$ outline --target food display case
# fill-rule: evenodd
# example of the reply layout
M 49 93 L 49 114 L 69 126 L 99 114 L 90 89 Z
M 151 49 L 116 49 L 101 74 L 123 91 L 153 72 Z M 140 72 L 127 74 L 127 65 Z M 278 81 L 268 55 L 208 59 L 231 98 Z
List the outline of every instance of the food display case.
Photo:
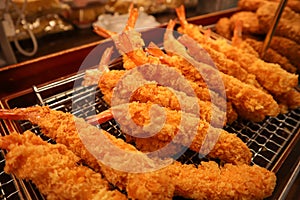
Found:
M 66 112 L 70 112 L 79 117 L 86 117 L 94 108 L 99 112 L 108 109 L 109 107 L 102 98 L 101 92 L 93 87 L 74 86 L 74 82 L 83 80 L 84 70 L 97 65 L 98 60 L 91 63 L 85 63 L 84 60 L 89 54 L 93 54 L 93 50 L 100 44 L 106 46 L 113 45 L 111 39 L 104 39 L 98 41 L 45 56 L 32 60 L 21 63 L 0 68 L 0 86 L 1 108 L 7 108 L 26 107 L 36 105 L 46 105 L 53 109 Z M 277 184 L 272 196 L 268 199 L 284 199 L 293 190 L 295 181 L 298 176 L 300 165 L 300 157 L 299 153 L 300 149 L 299 135 L 300 121 L 300 108 L 289 111 L 287 114 L 281 114 L 276 117 L 268 117 L 262 122 L 256 123 L 240 119 L 225 127 L 228 132 L 234 133 L 245 142 L 250 149 L 253 155 L 251 162 L 272 171 L 276 173 L 277 179 Z M 5 159 L 5 151 L 2 150 L 0 156 L 0 195 L 2 199 L 43 199 L 45 198 L 30 181 L 21 180 L 13 175 L 9 175 L 4 173 Z M 49 140 L 49 138 L 44 137 L 38 127 L 26 121 L 17 121 L 1 120 L 0 126 L 1 134 L 6 135 L 13 131 L 22 132 L 26 130 L 30 130 L 39 135 L 45 140 Z M 239 10 L 236 8 L 228 10 L 194 17 L 188 19 L 189 22 L 206 27 L 212 28 L 221 17 L 228 17 Z M 114 120 L 111 120 L 100 126 L 104 129 L 118 137 L 122 138 L 122 133 Z M 200 160 L 195 152 L 188 151 L 178 159 L 183 163 L 192 164 L 199 164 Z M 143 33 L 143 38 L 147 44 L 151 39 L 151 30 L 148 30 Z M 89 97 L 95 94 L 95 101 L 92 105 L 84 101 L 84 97 Z M 72 98 L 75 96 L 80 99 L 77 108 L 72 107 Z M 120 67 L 118 61 L 115 67 Z

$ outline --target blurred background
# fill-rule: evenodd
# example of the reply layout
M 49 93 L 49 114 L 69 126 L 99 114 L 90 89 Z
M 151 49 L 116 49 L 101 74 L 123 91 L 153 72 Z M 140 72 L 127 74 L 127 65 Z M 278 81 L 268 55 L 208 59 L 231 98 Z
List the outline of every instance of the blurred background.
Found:
M 133 2 L 135 6 L 139 8 L 141 13 L 142 26 L 152 27 L 165 23 L 171 19 L 175 19 L 176 15 L 174 9 L 180 5 L 184 4 L 187 10 L 187 17 L 191 17 L 228 9 L 233 8 L 237 6 L 237 0 L 155 0 L 151 1 L 135 0 L 131 1 L 125 0 L 0 0 L 0 67 L 6 66 L 64 50 L 103 39 L 94 33 L 92 28 L 93 24 L 98 24 L 108 29 L 117 30 L 123 27 L 127 19 L 127 14 L 128 6 Z

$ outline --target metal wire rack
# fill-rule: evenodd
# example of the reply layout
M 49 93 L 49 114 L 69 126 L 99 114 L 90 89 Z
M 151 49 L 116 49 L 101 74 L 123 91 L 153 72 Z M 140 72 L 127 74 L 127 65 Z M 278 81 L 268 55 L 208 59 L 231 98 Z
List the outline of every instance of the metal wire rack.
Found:
M 268 169 L 273 169 L 285 148 L 298 133 L 300 125 L 300 110 L 299 108 L 288 113 L 280 115 L 275 118 L 270 117 L 260 123 L 256 123 L 240 120 L 236 121 L 232 124 L 225 127 L 226 130 L 232 133 L 236 133 L 249 147 L 253 153 L 253 157 L 250 163 L 259 165 Z M 84 87 L 79 85 L 74 87 L 74 82 L 82 80 L 84 74 L 78 74 L 62 80 L 61 80 L 39 87 L 33 86 L 33 93 L 27 94 L 17 95 L 5 101 L 6 107 L 13 108 L 39 104 L 40 105 L 48 105 L 51 109 L 60 110 L 66 112 L 71 112 L 78 117 L 86 117 L 93 113 L 97 113 L 110 108 L 102 98 L 102 94 L 96 86 Z M 29 196 L 33 199 L 39 199 L 43 198 L 41 194 L 34 187 L 30 182 L 21 181 L 21 190 L 13 176 L 7 174 L 3 171 L 5 162 L 2 151 L 0 157 L 0 194 L 1 199 L 23 199 L 23 194 L 25 189 L 25 194 L 30 193 Z M 15 121 L 14 125 L 19 132 L 30 130 L 39 135 L 45 140 L 54 143 L 56 142 L 44 136 L 38 127 L 33 125 L 27 121 Z M 117 124 L 113 119 L 103 124 L 99 125 L 102 129 L 106 130 L 117 137 L 125 139 Z M 198 154 L 189 150 L 178 159 L 183 163 L 189 163 L 198 164 L 200 161 Z M 86 99 L 92 96 L 94 101 L 87 101 Z M 5 133 L 5 122 L 2 126 Z

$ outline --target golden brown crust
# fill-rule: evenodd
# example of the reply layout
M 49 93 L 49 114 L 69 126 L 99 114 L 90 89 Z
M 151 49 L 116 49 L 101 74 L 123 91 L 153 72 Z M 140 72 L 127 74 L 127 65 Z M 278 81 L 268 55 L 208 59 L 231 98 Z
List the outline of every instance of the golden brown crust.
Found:
M 121 124 L 121 129 L 127 134 L 131 135 L 130 139 L 135 142 L 137 148 L 143 151 L 150 152 L 158 150 L 171 142 L 175 144 L 174 148 L 188 145 L 190 144 L 189 148 L 196 152 L 202 151 L 208 153 L 208 156 L 221 159 L 226 162 L 238 164 L 239 163 L 249 163 L 252 155 L 249 149 L 243 141 L 234 134 L 231 134 L 221 129 L 214 128 L 208 123 L 206 121 L 200 120 L 198 124 L 195 116 L 184 113 L 180 111 L 171 110 L 167 108 L 163 108 L 166 115 L 165 121 L 161 129 L 159 123 L 151 124 L 151 117 L 155 119 L 160 117 L 160 114 L 157 110 L 157 116 L 153 110 L 153 103 L 143 103 L 133 102 L 128 105 L 121 105 L 115 108 L 114 107 L 114 112 L 118 114 L 117 118 Z M 134 130 L 134 126 L 143 127 L 144 133 L 149 133 L 153 130 L 158 130 L 153 137 L 142 138 L 141 136 L 142 132 Z M 179 139 L 175 139 L 175 135 L 179 134 L 177 130 L 181 130 L 180 135 L 178 135 Z M 131 117 L 135 124 L 127 120 Z M 129 106 L 129 113 L 127 113 L 126 107 Z M 206 146 L 202 146 L 206 138 Z M 175 152 L 166 152 L 171 155 Z M 197 129 L 193 125 L 198 125 Z M 195 128 L 192 128 L 188 126 L 192 126 Z
M 282 55 L 288 58 L 291 63 L 298 68 L 299 72 L 300 70 L 300 45 L 298 44 L 294 41 L 287 38 L 278 36 L 274 36 L 271 41 L 270 46 L 271 48 L 275 50 Z
M 300 15 L 291 10 L 289 7 L 285 7 L 279 22 L 276 29 L 275 34 L 281 36 L 289 38 L 293 40 L 299 44 L 300 42 L 300 25 L 299 23 L 300 19 Z M 270 22 L 273 18 L 277 8 L 277 4 L 271 3 L 267 3 L 259 8 L 256 12 L 257 16 L 257 17 L 265 30 L 266 34 L 270 27 Z
M 216 24 L 215 29 L 216 27 L 216 32 L 225 38 L 229 40 L 231 40 L 232 36 L 231 22 L 230 22 L 229 18 L 223 17 L 225 18 L 220 18 Z
M 291 73 L 295 73 L 297 70 L 297 68 L 291 64 L 287 58 L 281 55 L 271 48 L 268 48 L 264 56 L 264 61 L 268 62 L 273 63 L 279 64 L 282 68 Z M 246 39 L 245 42 L 246 42 L 252 46 L 257 52 L 261 52 L 261 50 L 263 46 L 263 42 L 258 41 L 251 39 Z
M 84 166 L 78 166 L 77 163 L 80 159 L 63 145 L 59 144 L 52 144 L 42 141 L 43 140 L 32 132 L 28 131 L 21 135 L 16 133 L 0 138 L 0 147 L 9 150 L 8 154 L 6 156 L 5 172 L 14 174 L 21 179 L 30 179 L 48 199 L 93 199 L 97 197 L 100 199 L 126 199 L 126 197 L 118 191 L 109 191 L 109 184 L 100 174 L 93 171 L 89 168 Z

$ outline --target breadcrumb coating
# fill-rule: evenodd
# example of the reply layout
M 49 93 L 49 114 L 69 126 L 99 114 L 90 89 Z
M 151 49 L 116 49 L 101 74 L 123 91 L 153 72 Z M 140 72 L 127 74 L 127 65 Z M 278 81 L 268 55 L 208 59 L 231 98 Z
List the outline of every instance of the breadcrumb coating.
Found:
M 80 158 L 75 155 L 63 145 L 59 144 L 51 144 L 44 141 L 33 133 L 29 131 L 25 131 L 22 135 L 17 133 L 13 133 L 7 136 L 0 138 L 0 148 L 9 150 L 6 155 L 5 172 L 15 174 L 18 178 L 23 179 L 31 180 L 37 187 L 49 200 L 54 199 L 106 199 L 108 200 L 113 199 L 117 200 L 126 199 L 126 196 L 116 190 L 112 191 L 109 190 L 109 183 L 98 173 L 85 166 L 78 165 Z
M 271 48 L 268 48 L 265 54 L 264 59 L 266 62 L 275 63 L 279 64 L 282 68 L 291 73 L 295 73 L 297 70 L 297 68 L 291 64 L 289 60 L 285 57 L 281 55 Z M 245 42 L 249 44 L 259 53 L 260 53 L 263 46 L 263 42 L 258 41 L 253 39 L 246 39 Z
M 300 18 L 300 14 L 295 12 L 291 9 L 289 7 L 285 7 L 279 22 L 276 28 L 275 34 L 279 36 L 282 36 L 290 39 L 298 43 L 299 45 L 300 41 L 300 23 L 299 25 Z M 257 9 L 256 13 L 258 18 L 260 22 L 263 26 L 266 32 L 269 30 L 270 26 L 270 22 L 273 18 L 275 13 L 278 6 L 278 4 L 269 2 L 269 3 L 263 5 Z
M 128 105 L 121 105 L 113 108 L 113 113 L 115 113 L 115 118 L 119 121 L 121 128 L 126 134 L 131 135 L 130 139 L 134 141 L 138 149 L 148 152 L 151 152 L 163 147 L 167 144 L 171 142 L 185 146 L 190 144 L 189 148 L 196 152 L 208 150 L 212 150 L 209 152 L 205 152 L 211 157 L 218 158 L 226 162 L 237 164 L 244 163 L 249 164 L 252 155 L 249 149 L 243 141 L 234 134 L 231 134 L 221 129 L 211 127 L 211 125 L 205 121 L 199 119 L 199 125 L 197 119 L 194 115 L 186 114 L 180 111 L 171 110 L 163 107 L 166 117 L 162 128 L 159 120 L 164 120 L 161 116 L 160 111 L 153 107 L 153 103 L 143 103 L 133 102 Z M 155 135 L 146 138 L 140 137 L 144 134 L 149 134 L 154 130 L 158 130 Z M 183 135 L 179 136 L 179 139 L 175 139 L 175 135 L 179 134 L 179 129 Z M 133 128 L 136 126 L 142 127 L 143 131 Z M 150 122 L 154 119 L 159 121 L 156 123 Z M 127 119 L 133 118 L 133 123 Z M 207 142 L 203 145 L 206 138 Z M 175 152 L 167 152 L 171 154 Z M 197 129 L 194 125 L 198 126 Z M 127 111 L 127 106 L 129 111 Z
M 192 165 L 183 165 L 176 162 L 170 163 L 164 167 L 154 171 L 145 173 L 129 173 L 125 171 L 120 171 L 98 162 L 101 167 L 101 171 L 109 181 L 111 183 L 126 191 L 129 199 L 172 199 L 173 196 L 181 196 L 186 198 L 205 199 L 209 198 L 214 199 L 224 199 L 228 198 L 247 199 L 262 199 L 271 195 L 276 183 L 276 178 L 274 173 L 257 166 L 227 164 L 223 167 L 219 167 L 216 163 L 211 161 L 207 163 L 203 162 L 197 168 Z M 58 111 L 51 110 L 47 107 L 40 107 L 38 106 L 25 109 L 1 110 L 0 117 L 7 119 L 28 119 L 43 126 L 42 130 L 65 144 L 68 148 L 74 152 L 87 151 L 81 140 L 77 140 L 76 137 L 86 135 L 91 145 L 90 151 L 99 150 L 99 146 L 104 147 L 101 145 L 102 135 L 99 139 L 99 133 L 106 137 L 117 147 L 127 152 L 138 155 L 142 154 L 132 146 L 120 139 L 117 139 L 108 133 L 86 123 L 83 120 L 75 118 L 72 115 Z M 112 162 L 115 162 L 114 155 L 118 152 L 109 151 L 105 148 L 100 152 Z M 57 145 L 64 149 L 63 155 L 55 155 L 55 161 L 57 164 L 57 158 L 69 153 L 75 162 L 80 159 L 61 145 Z M 131 167 L 141 168 L 148 167 L 145 165 L 153 163 L 143 155 L 140 165 L 132 165 Z M 67 122 L 75 119 L 77 123 L 77 129 L 66 130 L 64 125 L 73 126 Z M 40 155 L 43 151 L 36 151 L 36 146 L 40 146 L 46 143 L 39 139 L 38 142 L 34 142 L 34 152 L 30 152 L 29 156 L 35 152 Z M 126 161 L 132 162 L 130 157 L 118 157 L 119 165 L 123 166 Z M 100 190 L 94 199 L 101 199 L 101 197 L 108 197 L 106 191 L 104 196 Z M 30 138 L 23 143 L 35 141 Z M 5 147 L 1 141 L 1 148 L 7 148 L 7 143 Z M 100 184 L 94 184 L 92 188 L 99 187 Z M 40 157 L 37 164 L 40 168 Z M 82 143 L 74 146 L 74 142 Z M 51 151 L 45 151 L 50 156 Z M 11 143 L 16 144 L 15 138 Z M 22 156 L 25 149 L 22 149 Z M 74 165 L 74 161 L 69 165 Z M 113 195 L 113 197 L 118 197 L 118 195 Z M 78 178 L 78 173 L 75 177 Z
M 130 101 L 135 101 L 146 102 L 148 101 L 159 104 L 165 107 L 169 107 L 172 109 L 180 110 L 180 106 L 175 98 L 181 97 L 181 99 L 188 99 L 193 98 L 181 92 L 174 90 L 170 91 L 167 87 L 160 86 L 153 82 L 148 82 L 148 85 L 145 79 L 145 85 L 142 86 L 135 91 L 129 87 L 138 80 L 133 81 L 131 77 L 128 77 L 129 81 L 128 84 L 122 84 L 123 91 L 119 91 L 119 94 L 125 92 L 132 92 Z M 221 114 L 224 112 L 226 113 L 227 123 L 230 124 L 237 119 L 237 113 L 233 108 L 230 102 L 227 102 L 216 93 L 205 88 L 199 87 L 195 82 L 187 81 L 193 91 L 196 92 L 193 94 L 199 98 L 198 102 L 200 107 L 200 116 L 207 121 L 210 121 L 211 111 L 211 99 L 214 99 L 215 106 L 213 106 L 214 112 Z M 98 85 L 104 95 L 103 99 L 110 104 L 113 97 L 113 90 L 124 75 L 127 72 L 123 70 L 111 70 L 111 71 L 104 73 L 101 77 Z M 178 88 L 183 91 L 184 91 L 184 88 Z M 227 110 L 224 109 L 225 105 Z M 175 92 L 175 94 L 172 93 Z

